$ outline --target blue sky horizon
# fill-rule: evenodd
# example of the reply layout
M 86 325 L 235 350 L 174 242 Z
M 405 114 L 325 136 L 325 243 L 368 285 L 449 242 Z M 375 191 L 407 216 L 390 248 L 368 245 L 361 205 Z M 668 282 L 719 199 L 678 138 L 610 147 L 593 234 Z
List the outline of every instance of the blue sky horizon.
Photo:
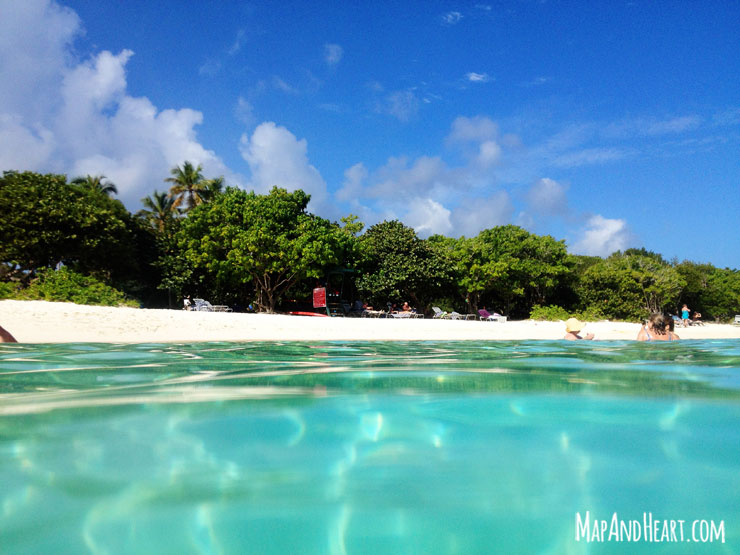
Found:
M 224 176 L 227 184 L 263 193 L 275 185 L 311 193 L 310 211 L 334 220 L 353 212 L 368 226 L 386 219 L 400 219 L 421 235 L 475 236 L 482 229 L 510 223 L 566 241 L 570 253 L 605 256 L 617 250 L 643 247 L 667 257 L 740 269 L 740 29 L 739 2 L 559 2 L 544 0 L 379 3 L 287 2 L 89 2 L 82 0 L 0 0 L 4 30 L 0 37 L 0 170 L 27 170 L 82 175 L 105 175 L 119 187 L 119 197 L 132 212 L 141 208 L 140 198 L 167 189 L 168 170 L 186 160 L 203 165 L 206 177 Z

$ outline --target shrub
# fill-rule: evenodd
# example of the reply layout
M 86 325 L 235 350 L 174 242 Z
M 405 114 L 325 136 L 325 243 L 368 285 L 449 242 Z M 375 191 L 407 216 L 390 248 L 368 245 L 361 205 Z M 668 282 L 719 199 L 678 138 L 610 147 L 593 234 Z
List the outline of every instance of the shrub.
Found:
M 536 320 L 555 321 L 565 320 L 572 316 L 568 311 L 561 307 L 552 305 L 546 306 L 535 305 L 530 312 L 530 319 Z
M 12 298 L 16 295 L 17 284 L 10 282 L 0 282 L 0 299 L 8 299 Z
M 570 312 L 561 307 L 552 305 L 546 306 L 535 305 L 530 312 L 530 319 L 534 320 L 557 321 L 564 321 L 571 317 L 575 317 L 583 321 L 595 321 L 603 319 L 604 315 L 590 307 L 586 310 L 575 312 Z
M 37 277 L 31 283 L 29 287 L 19 292 L 14 298 L 33 300 L 41 300 L 63 302 L 72 302 L 78 304 L 113 306 L 140 306 L 137 302 L 126 298 L 123 293 L 93 277 L 80 274 L 63 267 L 59 270 L 43 269 L 38 272 Z

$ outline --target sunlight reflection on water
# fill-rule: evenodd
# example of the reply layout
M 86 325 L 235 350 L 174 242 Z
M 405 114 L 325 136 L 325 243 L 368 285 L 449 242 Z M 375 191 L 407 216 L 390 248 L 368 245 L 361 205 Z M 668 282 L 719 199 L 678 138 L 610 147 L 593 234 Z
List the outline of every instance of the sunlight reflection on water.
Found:
M 256 343 L 210 343 L 195 345 L 0 345 L 0 544 L 5 552 L 117 552 L 401 553 L 579 552 L 585 548 L 573 541 L 575 511 L 639 518 L 645 510 L 672 519 L 714 518 L 726 521 L 728 545 L 740 543 L 740 342 L 732 340 L 646 346 L 632 342 L 573 344 L 564 342 Z M 630 552 L 665 552 L 664 545 L 630 545 Z

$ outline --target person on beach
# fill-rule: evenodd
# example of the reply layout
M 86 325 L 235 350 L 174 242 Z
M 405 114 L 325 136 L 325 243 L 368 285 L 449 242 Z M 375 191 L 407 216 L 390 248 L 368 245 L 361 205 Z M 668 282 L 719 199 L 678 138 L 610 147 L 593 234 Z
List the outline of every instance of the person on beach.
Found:
M 673 341 L 681 338 L 671 330 L 672 318 L 661 313 L 653 313 L 648 320 L 646 325 L 643 326 L 637 336 L 637 341 Z
M 0 327 L 0 343 L 17 343 L 17 341 L 12 334 L 6 330 L 1 326 Z
M 408 302 L 404 302 L 401 309 L 401 312 L 412 312 L 412 308 L 410 306 Z
M 183 309 L 187 311 L 193 310 L 192 309 L 192 302 L 189 295 L 183 298 Z
M 683 327 L 687 327 L 689 326 L 690 318 L 690 310 L 687 306 L 687 304 L 683 304 L 681 311 L 681 315 L 683 326 Z
M 580 334 L 581 330 L 585 327 L 585 324 L 581 322 L 576 318 L 570 318 L 565 322 L 566 326 L 566 334 L 564 337 L 565 340 L 582 340 L 580 339 L 593 340 L 595 335 L 591 333 L 586 334 L 584 338 Z

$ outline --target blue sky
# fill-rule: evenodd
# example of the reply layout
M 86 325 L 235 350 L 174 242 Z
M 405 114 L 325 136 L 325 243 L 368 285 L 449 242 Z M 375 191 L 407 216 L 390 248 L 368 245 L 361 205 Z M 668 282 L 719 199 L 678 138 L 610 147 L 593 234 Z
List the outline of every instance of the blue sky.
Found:
M 206 2 L 198 1 L 120 2 L 0 0 L 0 144 L 0 168 L 105 175 L 118 185 L 120 198 L 135 212 L 144 196 L 165 188 L 169 169 L 185 160 L 203 164 L 205 176 L 225 175 L 227 183 L 266 193 L 273 185 L 308 190 L 313 212 L 335 220 L 352 212 L 368 225 L 396 217 L 425 235 L 473 236 L 486 227 L 510 223 L 566 241 L 570 252 L 605 256 L 617 249 L 642 246 L 668 257 L 739 268 L 740 257 L 740 4 L 734 1 L 688 2 L 621 1 L 574 2 L 516 0 L 497 2 Z

